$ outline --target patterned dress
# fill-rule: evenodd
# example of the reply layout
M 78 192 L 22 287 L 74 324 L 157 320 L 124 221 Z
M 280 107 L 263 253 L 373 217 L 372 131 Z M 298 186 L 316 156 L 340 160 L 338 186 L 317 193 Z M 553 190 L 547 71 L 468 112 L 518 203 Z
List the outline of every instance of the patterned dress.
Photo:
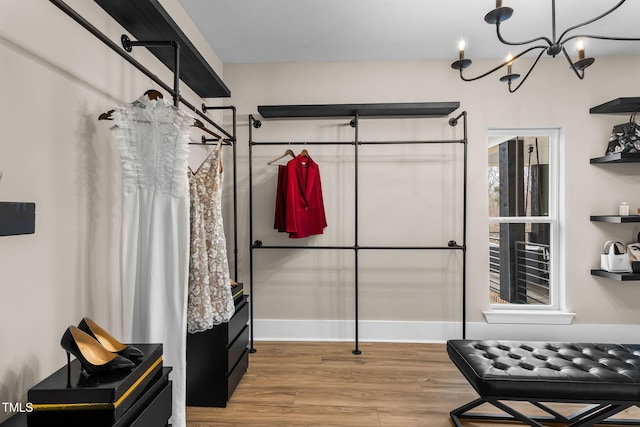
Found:
M 191 254 L 189 272 L 189 287 L 187 317 L 187 328 L 190 333 L 202 332 L 216 325 L 230 320 L 235 310 L 231 289 L 227 253 L 222 214 L 222 189 L 223 175 L 221 171 L 221 148 L 219 144 L 207 157 L 199 168 L 194 172 L 189 169 L 189 177 L 191 200 Z

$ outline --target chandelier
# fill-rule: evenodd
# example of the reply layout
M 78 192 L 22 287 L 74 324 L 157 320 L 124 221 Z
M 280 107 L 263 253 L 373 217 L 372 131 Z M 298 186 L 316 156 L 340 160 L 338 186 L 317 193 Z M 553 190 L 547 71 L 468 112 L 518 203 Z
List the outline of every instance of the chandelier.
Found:
M 552 0 L 552 39 L 544 36 L 525 41 L 515 42 L 505 40 L 500 31 L 500 24 L 512 16 L 513 8 L 502 6 L 502 0 L 496 0 L 496 8 L 485 15 L 484 20 L 490 24 L 495 24 L 497 37 L 503 44 L 510 46 L 526 46 L 523 51 L 514 56 L 510 54 L 503 63 L 479 76 L 468 78 L 463 75 L 463 70 L 469 67 L 472 63 L 471 59 L 466 59 L 464 54 L 465 42 L 461 40 L 459 46 L 459 59 L 451 64 L 452 69 L 459 70 L 461 79 L 465 81 L 473 81 L 487 76 L 507 66 L 507 72 L 504 76 L 500 77 L 500 81 L 508 83 L 509 92 L 513 93 L 524 83 L 544 53 L 555 58 L 558 55 L 562 53 L 569 63 L 570 67 L 579 79 L 583 80 L 585 69 L 594 63 L 595 59 L 590 57 L 585 57 L 585 51 L 583 39 L 593 39 L 627 41 L 639 41 L 640 38 L 629 38 L 584 34 L 570 34 L 571 32 L 601 19 L 619 8 L 627 0 L 620 0 L 615 6 L 598 16 L 582 23 L 570 27 L 561 33 L 559 37 L 556 37 L 556 11 L 555 0 Z M 519 79 L 522 75 L 512 72 L 512 63 L 522 56 L 537 51 L 537 56 L 524 76 L 516 86 L 511 83 Z M 571 40 L 576 40 L 576 46 L 578 53 L 578 59 L 574 62 L 564 46 Z

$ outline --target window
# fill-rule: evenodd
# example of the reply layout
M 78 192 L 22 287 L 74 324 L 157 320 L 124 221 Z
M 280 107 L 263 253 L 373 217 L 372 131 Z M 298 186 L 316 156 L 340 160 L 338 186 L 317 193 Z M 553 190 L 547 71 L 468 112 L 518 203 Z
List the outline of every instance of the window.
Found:
M 489 298 L 493 308 L 532 308 L 559 309 L 561 292 L 560 275 L 562 247 L 560 232 L 561 185 L 559 181 L 561 129 L 506 129 L 489 131 L 488 164 L 489 232 Z

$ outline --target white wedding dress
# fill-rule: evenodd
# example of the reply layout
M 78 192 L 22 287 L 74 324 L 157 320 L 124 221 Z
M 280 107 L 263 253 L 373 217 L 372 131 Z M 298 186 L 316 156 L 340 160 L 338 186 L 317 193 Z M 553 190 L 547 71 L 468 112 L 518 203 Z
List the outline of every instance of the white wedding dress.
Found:
M 122 295 L 124 340 L 134 343 L 163 343 L 163 365 L 173 367 L 170 377 L 173 383 L 173 403 L 171 423 L 173 427 L 186 427 L 186 313 L 189 255 L 189 187 L 187 174 L 189 126 L 194 120 L 164 99 L 151 100 L 145 95 L 132 103 L 117 108 L 112 115 L 115 120 L 118 146 L 122 163 L 123 196 L 122 203 Z

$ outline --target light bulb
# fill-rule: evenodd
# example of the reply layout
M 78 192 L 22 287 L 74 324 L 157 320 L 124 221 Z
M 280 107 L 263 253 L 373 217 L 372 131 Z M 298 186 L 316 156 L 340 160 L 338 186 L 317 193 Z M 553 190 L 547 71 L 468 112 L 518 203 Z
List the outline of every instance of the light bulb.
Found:
M 579 56 L 579 60 L 581 60 L 585 58 L 585 52 L 584 43 L 581 37 L 577 41 L 576 45 L 578 52 Z
M 508 63 L 507 69 L 507 73 L 508 75 L 512 74 L 512 63 L 513 57 L 511 53 L 512 52 L 509 52 L 506 58 L 506 62 Z
M 464 59 L 464 55 L 465 43 L 464 39 L 461 39 L 458 45 L 459 51 L 459 58 L 460 60 Z

